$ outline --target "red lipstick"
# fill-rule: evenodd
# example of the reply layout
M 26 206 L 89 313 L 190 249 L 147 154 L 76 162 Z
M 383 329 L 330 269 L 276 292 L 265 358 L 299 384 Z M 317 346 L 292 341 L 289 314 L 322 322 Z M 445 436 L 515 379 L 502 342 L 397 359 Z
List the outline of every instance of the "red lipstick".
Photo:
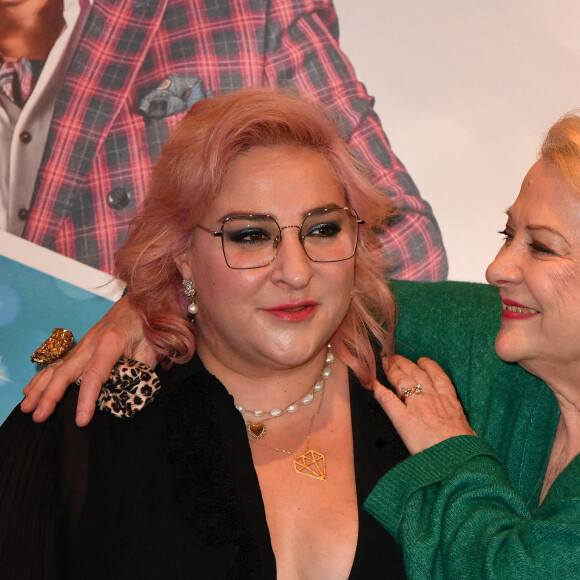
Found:
M 523 320 L 533 318 L 540 313 L 536 310 L 514 301 L 506 298 L 501 298 L 504 307 L 502 313 L 502 318 L 510 320 Z
M 280 320 L 287 322 L 301 322 L 308 319 L 314 312 L 318 305 L 318 303 L 313 301 L 302 301 L 297 303 L 285 304 L 279 304 L 268 308 L 264 308 L 263 310 Z

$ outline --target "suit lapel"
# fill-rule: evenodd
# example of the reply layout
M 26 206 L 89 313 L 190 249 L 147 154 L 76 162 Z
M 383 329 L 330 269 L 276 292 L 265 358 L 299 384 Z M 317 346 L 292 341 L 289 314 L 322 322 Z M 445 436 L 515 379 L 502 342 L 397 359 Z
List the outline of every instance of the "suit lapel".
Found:
M 103 143 L 114 119 L 131 94 L 134 80 L 140 69 L 147 54 L 152 37 L 159 28 L 168 0 L 124 0 L 107 1 L 95 0 L 69 68 L 65 81 L 57 99 L 40 171 L 36 183 L 34 204 L 40 215 L 66 216 L 70 207 L 71 197 L 89 173 L 96 153 Z M 60 220 L 54 220 L 47 228 L 39 228 L 42 236 L 54 234 Z M 34 231 L 37 224 L 29 223 L 28 228 Z M 38 243 L 44 240 L 29 238 Z

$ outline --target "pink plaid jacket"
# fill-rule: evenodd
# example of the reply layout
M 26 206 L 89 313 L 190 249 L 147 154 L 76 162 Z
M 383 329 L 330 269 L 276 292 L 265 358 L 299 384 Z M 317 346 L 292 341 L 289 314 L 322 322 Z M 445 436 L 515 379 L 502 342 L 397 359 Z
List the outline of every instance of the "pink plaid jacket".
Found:
M 105 271 L 113 270 L 113 253 L 122 241 L 129 221 L 142 204 L 149 182 L 152 167 L 169 132 L 185 113 L 153 106 L 139 111 L 141 100 L 168 78 L 175 81 L 195 79 L 195 98 L 226 93 L 245 86 L 292 86 L 315 95 L 338 118 L 349 136 L 349 143 L 368 164 L 377 183 L 394 199 L 402 213 L 385 234 L 383 251 L 390 260 L 386 273 L 393 277 L 433 281 L 447 276 L 447 263 L 439 229 L 428 204 L 420 196 L 405 168 L 391 150 L 373 108 L 373 102 L 338 46 L 338 24 L 331 0 L 95 0 L 58 98 L 24 234 L 27 239 Z

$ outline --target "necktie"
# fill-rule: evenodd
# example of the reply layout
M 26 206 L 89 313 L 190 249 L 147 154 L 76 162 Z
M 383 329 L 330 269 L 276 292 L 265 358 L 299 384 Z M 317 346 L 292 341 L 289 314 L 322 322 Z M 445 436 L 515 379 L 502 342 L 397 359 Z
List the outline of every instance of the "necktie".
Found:
M 31 61 L 25 58 L 21 58 L 16 61 L 5 61 L 0 55 L 0 91 L 19 107 L 22 108 L 34 88 L 43 64 L 41 61 Z

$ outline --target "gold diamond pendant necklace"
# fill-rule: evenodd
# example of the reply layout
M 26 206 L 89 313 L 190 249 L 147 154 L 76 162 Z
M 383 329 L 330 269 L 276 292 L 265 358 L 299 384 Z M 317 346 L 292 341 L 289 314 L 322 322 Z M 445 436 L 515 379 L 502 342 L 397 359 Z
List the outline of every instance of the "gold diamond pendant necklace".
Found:
M 310 448 L 310 440 L 314 422 L 320 411 L 322 405 L 324 394 L 324 380 L 331 376 L 331 370 L 330 366 L 334 360 L 328 344 L 328 350 L 322 374 L 322 386 L 318 389 L 314 390 L 314 394 L 320 391 L 320 400 L 317 408 L 311 418 L 306 438 L 306 451 L 300 455 L 294 452 L 281 448 L 266 444 L 260 440 L 265 431 L 263 424 L 258 436 L 252 428 L 256 424 L 247 423 L 247 430 L 250 441 L 258 445 L 293 456 L 293 462 L 295 473 L 321 480 L 326 480 L 326 472 L 325 455 Z M 320 384 L 319 380 L 315 386 Z
M 269 445 L 256 438 L 250 437 L 250 441 L 267 448 L 287 454 L 294 457 L 293 462 L 295 473 L 322 480 L 326 480 L 326 474 L 325 455 L 310 448 L 310 440 L 314 421 L 320 411 L 324 395 L 322 390 L 318 407 L 311 418 L 308 431 L 306 438 L 306 451 L 300 455 L 294 452 L 281 448 Z

